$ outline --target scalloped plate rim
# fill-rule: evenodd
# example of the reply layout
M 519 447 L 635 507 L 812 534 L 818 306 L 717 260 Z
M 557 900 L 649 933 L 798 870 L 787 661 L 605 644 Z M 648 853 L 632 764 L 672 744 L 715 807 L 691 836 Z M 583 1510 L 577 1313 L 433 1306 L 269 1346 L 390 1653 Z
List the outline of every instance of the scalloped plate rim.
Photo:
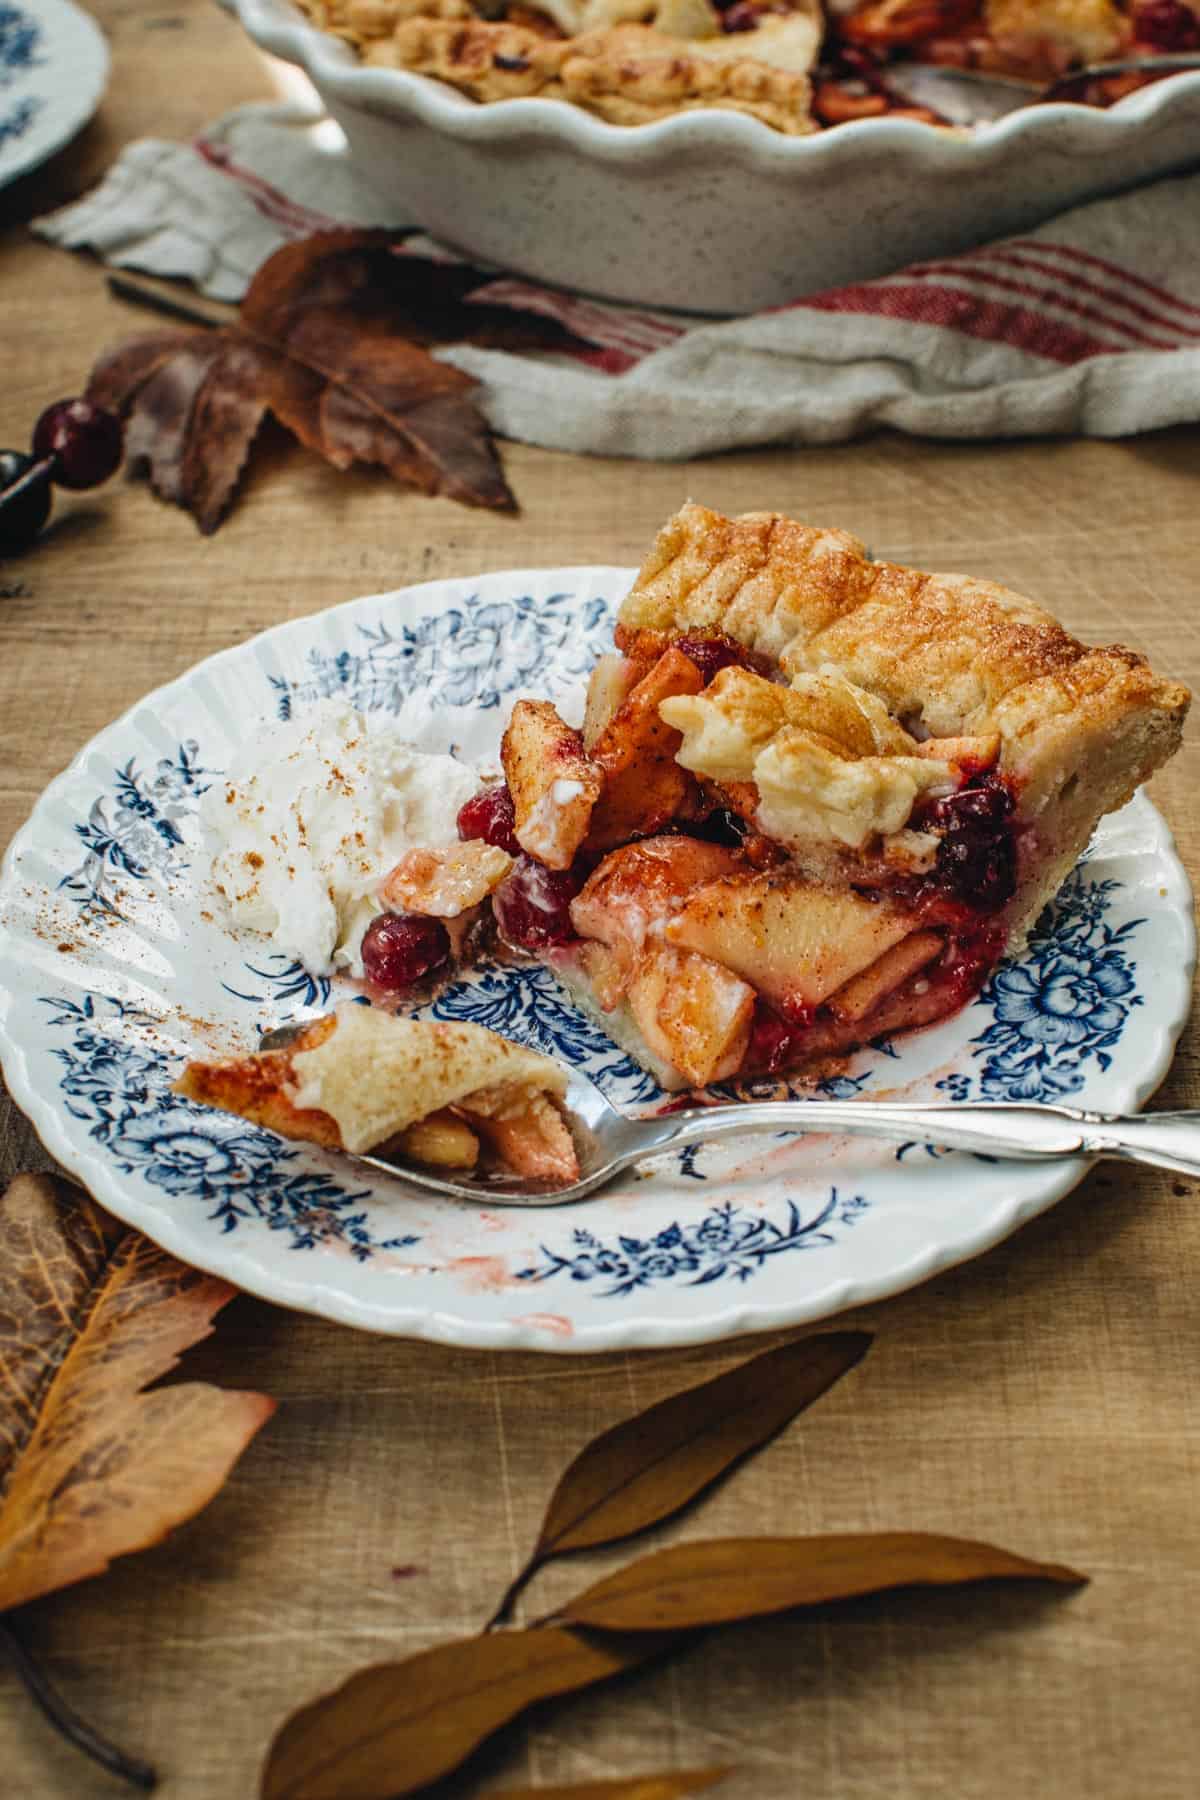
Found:
M 118 1172 L 70 1138 L 59 1103 L 44 1098 L 31 1079 L 25 1047 L 8 1030 L 15 993 L 6 982 L 0 988 L 0 1065 L 10 1092 L 48 1151 L 110 1211 L 182 1259 L 271 1302 L 381 1335 L 410 1337 L 460 1348 L 499 1349 L 571 1355 L 694 1345 L 817 1323 L 849 1308 L 887 1299 L 987 1251 L 1056 1203 L 1082 1181 L 1090 1166 L 1083 1158 L 1066 1159 L 1058 1170 L 1046 1170 L 1037 1196 L 995 1201 L 969 1238 L 953 1245 L 927 1245 L 877 1278 L 835 1280 L 786 1304 L 766 1305 L 755 1299 L 693 1319 L 680 1318 L 643 1295 L 640 1316 L 578 1327 L 568 1341 L 549 1341 L 542 1330 L 516 1320 L 489 1321 L 430 1308 L 377 1305 L 313 1277 L 295 1280 L 264 1268 L 232 1239 L 213 1232 L 202 1236 L 185 1213 L 164 1212 L 140 1201 Z M 637 571 L 618 564 L 521 567 L 438 579 L 357 597 L 281 622 L 212 654 L 135 701 L 89 740 L 43 791 L 0 859 L 0 901 L 4 897 L 23 853 L 35 846 L 38 815 L 66 793 L 94 754 L 146 709 L 158 713 L 199 675 L 251 654 L 264 643 L 285 642 L 322 622 L 383 601 L 411 601 L 497 582 L 516 585 L 530 578 L 579 583 L 606 579 L 627 584 Z M 1168 824 L 1142 792 L 1136 800 L 1157 823 L 1157 850 L 1163 874 L 1164 904 L 1182 933 L 1185 953 L 1179 969 L 1179 1003 L 1169 1017 L 1143 1013 L 1154 1020 L 1153 1038 L 1141 1060 L 1142 1077 L 1117 1089 L 1112 1109 L 1136 1111 L 1153 1095 L 1170 1068 L 1177 1040 L 1189 1016 L 1196 959 L 1196 936 L 1191 887 Z M 0 921 L 0 943 L 14 939 L 6 922 Z

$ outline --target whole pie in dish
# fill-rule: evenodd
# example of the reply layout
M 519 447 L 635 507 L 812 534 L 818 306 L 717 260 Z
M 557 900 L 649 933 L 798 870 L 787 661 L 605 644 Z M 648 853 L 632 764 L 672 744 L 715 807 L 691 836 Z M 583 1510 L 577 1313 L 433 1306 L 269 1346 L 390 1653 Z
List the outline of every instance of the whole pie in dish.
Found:
M 386 912 L 364 939 L 363 962 L 371 974 L 371 940 L 443 919 L 456 949 L 444 972 L 488 947 L 543 960 L 606 1031 L 670 1089 L 803 1070 L 871 1042 L 948 1017 L 973 996 L 1003 955 L 1015 951 L 1107 812 L 1118 807 L 1177 749 L 1190 694 L 1125 646 L 1086 647 L 1038 606 L 988 581 L 873 562 L 856 538 L 762 512 L 729 519 L 690 502 L 665 527 L 619 611 L 614 648 L 592 672 L 582 729 L 571 728 L 547 701 L 519 700 L 502 739 L 503 778 L 461 807 L 459 846 L 409 850 L 381 885 Z
M 560 1108 L 566 1089 L 566 1073 L 550 1059 L 474 1024 L 411 1019 L 351 1002 L 312 1022 L 287 1047 L 216 1062 L 190 1062 L 175 1089 L 191 1100 L 242 1116 L 286 1136 L 356 1153 L 396 1154 L 449 1171 L 473 1170 L 484 1157 L 523 1176 L 567 1183 L 579 1174 L 575 1147 Z
M 944 125 L 938 113 L 912 105 L 888 81 L 888 70 L 905 59 L 1024 76 L 1040 84 L 1118 57 L 1200 49 L 1200 13 L 1190 0 L 824 0 L 653 0 L 299 0 L 313 22 L 349 41 L 370 65 L 406 69 L 445 82 L 478 101 L 539 97 L 570 101 L 617 125 L 638 125 L 682 111 L 710 108 L 746 113 L 787 134 L 802 135 L 820 128 L 887 113 Z M 1108 104 L 1153 76 L 1128 74 L 1082 80 L 1068 97 L 1091 104 Z

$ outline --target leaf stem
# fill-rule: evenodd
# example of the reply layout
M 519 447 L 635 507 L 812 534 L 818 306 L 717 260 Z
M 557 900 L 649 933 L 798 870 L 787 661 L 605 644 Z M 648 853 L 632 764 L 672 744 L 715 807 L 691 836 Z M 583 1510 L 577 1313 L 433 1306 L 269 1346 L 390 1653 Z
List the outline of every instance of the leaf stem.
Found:
M 76 1713 L 58 1693 L 17 1635 L 10 1620 L 0 1617 L 0 1647 L 7 1655 L 32 1700 L 54 1728 L 79 1750 L 113 1774 L 147 1793 L 157 1787 L 158 1775 L 153 1766 L 127 1754 L 104 1738 Z
M 542 1565 L 542 1559 L 535 1555 L 522 1567 L 506 1589 L 494 1613 L 484 1627 L 485 1632 L 490 1632 L 510 1621 L 515 1602 L 533 1576 Z
M 223 320 L 198 308 L 121 275 L 110 273 L 106 276 L 106 284 L 110 292 L 116 297 L 168 317 L 176 318 L 188 323 L 213 329 L 221 328 Z

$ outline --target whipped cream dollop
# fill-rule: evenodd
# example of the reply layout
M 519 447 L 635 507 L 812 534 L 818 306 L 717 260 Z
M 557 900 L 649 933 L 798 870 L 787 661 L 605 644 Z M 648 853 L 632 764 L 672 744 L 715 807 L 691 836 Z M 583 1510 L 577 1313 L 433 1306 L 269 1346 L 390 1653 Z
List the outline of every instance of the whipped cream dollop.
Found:
M 341 969 L 361 977 L 361 939 L 369 923 L 382 908 L 376 889 L 407 849 L 457 843 L 456 812 L 480 786 L 479 772 L 452 756 L 417 750 L 396 728 L 369 722 L 346 703 L 327 699 L 298 719 L 265 727 L 237 754 L 224 778 L 213 785 L 201 802 L 201 817 L 215 844 L 211 878 L 227 904 L 233 930 L 262 933 L 276 950 L 298 960 L 314 974 Z

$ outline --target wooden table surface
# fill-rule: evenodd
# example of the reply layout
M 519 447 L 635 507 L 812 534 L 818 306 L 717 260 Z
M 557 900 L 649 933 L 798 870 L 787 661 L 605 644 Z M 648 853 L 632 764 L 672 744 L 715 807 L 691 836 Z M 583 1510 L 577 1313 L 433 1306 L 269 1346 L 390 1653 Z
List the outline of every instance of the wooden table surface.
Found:
M 674 1767 L 730 1762 L 729 1800 L 1015 1800 L 1190 1800 L 1200 1788 L 1200 1419 L 1199 1192 L 1192 1181 L 1108 1170 L 988 1256 L 856 1316 L 879 1334 L 865 1367 L 666 1536 L 918 1527 L 982 1537 L 1088 1570 L 1093 1585 L 1063 1601 L 1016 1592 L 902 1597 L 716 1632 L 670 1664 L 516 1726 L 454 1794 Z M 768 507 L 852 529 L 892 559 L 985 574 L 1045 600 L 1081 635 L 1132 642 L 1193 686 L 1199 677 L 1200 437 L 1183 430 L 1126 442 L 919 443 L 881 434 L 844 448 L 729 455 L 687 467 L 584 460 L 507 445 L 504 459 L 522 511 L 512 519 L 400 495 L 381 477 L 333 474 L 303 452 L 275 451 L 255 467 L 235 516 L 210 541 L 139 485 L 62 498 L 40 546 L 0 568 L 0 842 L 83 743 L 145 692 L 261 628 L 373 590 L 507 566 L 639 560 L 656 527 L 688 493 L 726 511 Z M 267 1737 L 285 1712 L 363 1664 L 475 1629 L 531 1544 L 551 1484 L 570 1454 L 600 1427 L 749 1353 L 753 1343 L 589 1360 L 485 1355 L 369 1337 L 240 1296 L 189 1364 L 197 1374 L 275 1394 L 281 1406 L 209 1509 L 165 1543 L 26 1611 L 22 1629 L 53 1677 L 95 1723 L 162 1766 L 168 1800 L 250 1797 Z M 44 403 L 80 389 L 94 355 L 144 320 L 107 297 L 98 265 L 35 241 L 22 221 L 86 188 L 135 135 L 184 138 L 229 105 L 273 94 L 273 73 L 210 0 L 105 0 L 95 8 L 113 44 L 113 78 L 100 115 L 72 147 L 2 197 L 5 380 L 0 386 L 0 443 L 21 446 Z M 0 1794 L 93 1800 L 119 1790 L 52 1737 L 9 1673 L 0 1670 Z M 1199 761 L 1192 746 L 1153 785 L 1190 869 L 1200 860 Z M 26 1122 L 5 1100 L 0 1125 L 3 1174 L 48 1163 Z M 1158 1103 L 1198 1105 L 1197 1032 L 1187 1029 Z M 579 1566 L 546 1572 L 530 1598 L 539 1611 L 581 1582 Z

